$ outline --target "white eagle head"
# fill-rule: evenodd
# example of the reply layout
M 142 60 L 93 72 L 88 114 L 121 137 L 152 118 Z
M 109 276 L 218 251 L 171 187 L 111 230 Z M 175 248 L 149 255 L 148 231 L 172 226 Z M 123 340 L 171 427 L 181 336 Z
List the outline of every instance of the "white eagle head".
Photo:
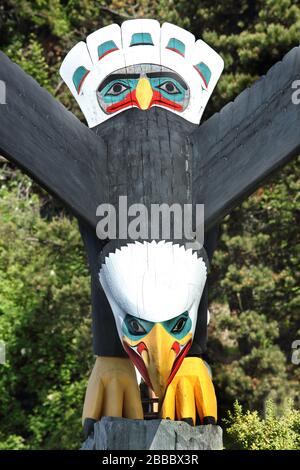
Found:
M 126 245 L 107 256 L 100 269 L 99 278 L 113 312 L 121 342 L 124 348 L 147 383 L 161 399 L 168 385 L 176 373 L 183 359 L 191 346 L 196 325 L 198 308 L 207 277 L 207 270 L 203 259 L 198 257 L 196 252 L 171 242 L 160 241 L 144 242 L 131 243 Z

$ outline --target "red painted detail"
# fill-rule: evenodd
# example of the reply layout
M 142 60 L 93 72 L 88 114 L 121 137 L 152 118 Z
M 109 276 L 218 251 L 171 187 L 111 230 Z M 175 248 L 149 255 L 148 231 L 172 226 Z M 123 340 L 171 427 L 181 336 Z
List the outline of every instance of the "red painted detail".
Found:
M 110 50 L 107 51 L 98 58 L 98 60 L 100 60 L 104 57 L 110 53 L 114 51 L 119 50 L 117 47 L 115 48 L 114 48 Z
M 132 102 L 131 93 L 129 92 L 125 97 L 123 101 L 113 104 L 107 107 L 106 111 L 109 113 L 113 113 L 117 111 L 125 109 L 131 106 L 132 106 Z
M 147 348 L 145 344 L 146 343 L 140 342 L 137 348 L 137 352 L 141 355 L 144 350 L 147 350 Z
M 201 77 L 204 82 L 204 83 L 207 89 L 208 85 L 203 75 L 200 71 L 200 69 L 199 71 L 195 65 L 194 67 L 195 69 Z
M 79 83 L 78 89 L 77 92 L 79 94 L 83 83 L 85 79 L 90 72 L 91 71 L 87 71 L 86 73 L 82 78 Z
M 163 96 L 159 91 L 155 90 L 153 92 L 153 96 L 149 107 L 150 107 L 156 104 L 172 109 L 176 111 L 182 111 L 183 109 L 182 105 L 179 105 L 179 104 L 165 98 Z
M 165 48 L 167 49 L 177 53 L 183 57 L 185 57 L 185 55 L 175 48 L 167 47 Z
M 171 349 L 176 353 L 176 357 L 179 354 L 180 350 L 180 345 L 176 340 L 173 344 Z
M 152 388 L 153 389 L 146 367 L 142 358 L 124 341 L 123 344 L 125 350 L 132 361 L 139 371 L 148 387 Z
M 168 384 L 166 385 L 169 385 L 173 379 L 187 353 L 191 346 L 192 342 L 192 340 L 190 340 L 185 346 L 177 357 L 173 365 L 171 373 L 168 380 Z
M 123 110 L 131 106 L 135 106 L 141 109 L 136 96 L 136 90 L 133 90 L 126 95 L 123 101 L 113 104 L 107 107 L 106 111 L 109 113 L 113 113 L 117 111 Z M 154 89 L 152 99 L 149 105 L 148 109 L 155 105 L 160 105 L 179 112 L 183 110 L 183 106 L 174 102 L 163 97 L 159 91 L 155 90 Z

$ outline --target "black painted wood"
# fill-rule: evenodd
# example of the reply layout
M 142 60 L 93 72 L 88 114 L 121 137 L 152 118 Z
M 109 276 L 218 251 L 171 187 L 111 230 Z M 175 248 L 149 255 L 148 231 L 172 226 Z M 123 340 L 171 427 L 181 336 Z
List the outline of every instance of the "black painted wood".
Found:
M 107 167 L 109 186 L 109 201 L 117 206 L 119 195 L 126 195 L 128 199 L 128 204 L 143 203 L 150 211 L 150 205 L 165 203 L 170 204 L 177 203 L 182 204 L 192 202 L 191 195 L 191 154 L 186 137 L 198 127 L 176 115 L 162 108 L 153 107 L 146 112 L 135 108 L 125 111 L 110 119 L 93 129 L 107 145 L 109 158 Z
M 8 159 L 12 160 L 49 192 L 61 199 L 63 203 L 67 205 L 73 213 L 92 225 L 96 225 L 96 209 L 97 205 L 107 200 L 107 151 L 106 144 L 72 114 L 68 111 L 19 67 L 8 59 L 4 53 L 0 52 L 0 79 L 6 83 L 6 98 L 7 104 L 0 105 L 0 153 Z
M 81 123 L 48 93 L 0 52 L 0 77 L 7 85 L 7 105 L 0 105 L 0 153 L 15 162 L 50 192 L 58 197 L 79 217 L 93 227 L 97 224 L 96 208 L 100 203 L 107 202 L 117 205 L 119 195 L 127 195 L 129 204 L 142 202 L 148 206 L 152 203 L 205 203 L 206 231 L 217 223 L 234 207 L 254 191 L 268 175 L 300 152 L 300 107 L 291 102 L 292 89 L 290 84 L 300 76 L 300 48 L 295 48 L 262 78 L 202 125 L 198 127 L 163 109 L 153 108 L 147 112 L 133 109 L 120 114 L 91 130 Z
M 204 203 L 206 230 L 213 226 L 249 195 L 272 173 L 281 166 L 300 153 L 300 105 L 292 104 L 292 82 L 300 78 L 300 47 L 295 47 L 284 58 L 270 69 L 266 76 L 262 77 L 252 86 L 241 93 L 234 102 L 227 105 L 203 124 L 191 135 L 190 140 L 193 147 L 193 203 Z

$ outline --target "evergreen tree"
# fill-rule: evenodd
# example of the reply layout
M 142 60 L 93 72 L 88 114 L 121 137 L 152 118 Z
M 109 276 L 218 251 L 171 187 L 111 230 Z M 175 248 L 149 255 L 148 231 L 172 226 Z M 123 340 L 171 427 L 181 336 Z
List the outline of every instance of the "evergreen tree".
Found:
M 0 366 L 0 448 L 77 448 L 80 440 L 80 415 L 85 385 L 92 360 L 89 306 L 89 283 L 84 253 L 75 221 L 60 205 L 5 160 L 0 160 L 0 338 L 7 344 L 7 363 Z M 299 312 L 299 252 L 297 248 L 299 217 L 297 202 L 299 191 L 299 167 L 292 163 L 272 177 L 265 185 L 226 218 L 221 228 L 219 245 L 212 268 L 210 288 L 212 317 L 207 358 L 213 368 L 221 418 L 237 399 L 247 409 L 265 409 L 266 399 L 270 397 L 279 404 L 287 395 L 296 398 L 299 389 L 300 367 L 291 363 L 291 343 L 300 337 Z M 189 30 L 206 41 L 222 55 L 225 61 L 225 70 L 203 119 L 219 109 L 262 75 L 290 49 L 300 43 L 300 6 L 290 0 L 223 0 L 142 0 L 137 4 L 135 0 L 68 0 L 4 0 L 0 7 L 0 48 L 83 120 L 80 110 L 59 77 L 58 69 L 64 56 L 77 41 L 84 40 L 87 34 L 110 23 L 137 17 L 154 17 L 161 21 L 170 21 Z M 231 423 L 232 435 L 237 432 Z

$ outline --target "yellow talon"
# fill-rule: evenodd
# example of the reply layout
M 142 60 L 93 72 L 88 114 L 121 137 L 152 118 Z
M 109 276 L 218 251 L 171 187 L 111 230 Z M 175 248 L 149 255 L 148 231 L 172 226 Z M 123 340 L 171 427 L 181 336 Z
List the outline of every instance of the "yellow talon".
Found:
M 217 421 L 217 405 L 214 387 L 206 365 L 202 359 L 193 357 L 186 357 L 167 390 L 161 411 L 162 418 L 179 419 L 192 418 L 194 425 L 196 422 L 196 410 L 202 424 L 206 417 L 214 418 L 215 422 Z
M 88 382 L 84 404 L 82 420 L 83 425 L 86 417 L 97 421 L 103 416 L 107 416 L 124 417 L 132 419 L 143 419 L 143 412 L 138 384 L 134 367 L 130 359 L 114 357 L 97 357 L 96 361 Z

